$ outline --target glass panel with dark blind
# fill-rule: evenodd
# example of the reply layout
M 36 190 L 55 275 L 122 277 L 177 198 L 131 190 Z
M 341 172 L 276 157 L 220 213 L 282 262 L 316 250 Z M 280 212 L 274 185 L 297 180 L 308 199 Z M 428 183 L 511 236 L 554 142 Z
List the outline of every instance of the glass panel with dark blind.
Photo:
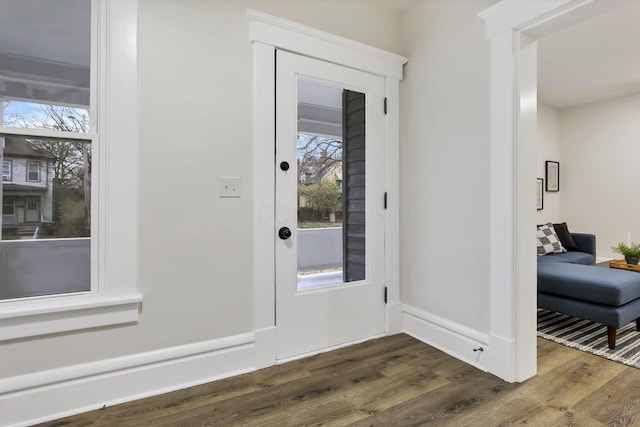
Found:
M 365 219 L 364 94 L 311 80 L 299 79 L 298 84 L 298 138 L 297 142 L 298 204 L 298 289 L 314 289 L 319 287 L 340 285 L 350 281 L 365 280 Z

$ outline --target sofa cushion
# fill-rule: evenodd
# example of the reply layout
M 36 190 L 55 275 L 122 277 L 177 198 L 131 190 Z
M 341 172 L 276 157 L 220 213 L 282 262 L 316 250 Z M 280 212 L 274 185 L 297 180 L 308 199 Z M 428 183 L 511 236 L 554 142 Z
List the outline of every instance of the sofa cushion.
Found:
M 541 256 L 552 253 L 561 253 L 566 252 L 561 243 L 551 222 L 537 227 L 537 254 Z
M 568 229 L 566 222 L 561 223 L 553 224 L 554 229 L 563 247 L 568 251 L 579 251 L 578 247 L 571 234 Z
M 595 257 L 592 255 L 584 252 L 570 251 L 569 252 L 554 254 L 549 254 L 545 256 L 537 256 L 538 263 L 545 263 L 549 262 L 562 263 L 571 263 L 589 265 L 593 265 L 595 262 Z
M 551 262 L 553 263 L 538 263 L 538 278 L 537 282 L 538 292 L 611 306 L 620 306 L 640 297 L 640 273 L 587 265 Z

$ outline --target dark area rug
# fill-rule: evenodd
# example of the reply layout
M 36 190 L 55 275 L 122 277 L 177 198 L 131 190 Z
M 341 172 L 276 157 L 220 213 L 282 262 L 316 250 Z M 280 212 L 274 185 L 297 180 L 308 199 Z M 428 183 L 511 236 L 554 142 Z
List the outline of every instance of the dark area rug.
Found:
M 635 367 L 640 369 L 640 332 L 636 332 L 636 323 L 633 321 L 617 330 L 616 348 L 612 350 L 608 346 L 606 325 L 546 310 L 539 309 L 537 313 L 537 333 L 539 337 L 611 360 Z

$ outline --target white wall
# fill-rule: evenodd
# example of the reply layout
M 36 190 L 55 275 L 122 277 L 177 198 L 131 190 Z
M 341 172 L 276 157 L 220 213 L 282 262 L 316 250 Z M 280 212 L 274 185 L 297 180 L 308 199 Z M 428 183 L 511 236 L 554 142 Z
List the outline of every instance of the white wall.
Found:
M 420 3 L 403 15 L 402 24 L 402 53 L 410 58 L 401 87 L 401 140 L 400 144 L 401 230 L 401 299 L 403 303 L 423 312 L 426 316 L 458 329 L 487 334 L 489 330 L 490 295 L 489 272 L 489 120 L 490 98 L 489 90 L 490 50 L 485 38 L 485 27 L 477 13 L 496 2 L 488 0 L 433 0 Z
M 215 339 L 253 331 L 253 298 L 251 264 L 252 243 L 251 132 L 252 108 L 252 48 L 248 38 L 249 22 L 244 10 L 250 7 L 385 49 L 399 50 L 399 15 L 384 5 L 373 5 L 365 1 L 227 0 L 205 1 L 193 0 L 141 0 L 139 13 L 140 79 L 140 171 L 139 217 L 130 220 L 139 222 L 139 289 L 145 295 L 138 324 L 14 341 L 0 345 L 0 359 L 11 363 L 0 363 L 0 379 L 51 369 Z M 237 176 L 242 178 L 242 197 L 238 199 L 219 199 L 217 192 L 217 176 Z
M 640 94 L 635 94 L 562 110 L 560 114 L 561 124 L 561 172 L 560 191 L 562 199 L 561 211 L 563 219 L 568 223 L 570 230 L 595 233 L 597 237 L 597 257 L 602 258 L 621 258 L 611 252 L 610 247 L 620 242 L 626 242 L 629 231 L 633 241 L 640 242 L 640 157 Z
M 253 302 L 251 280 L 252 229 L 251 146 L 252 58 L 245 8 L 250 7 L 411 57 L 401 87 L 401 231 L 401 301 L 471 339 L 489 334 L 490 293 L 489 272 L 489 96 L 490 54 L 483 21 L 476 14 L 498 0 L 423 0 L 401 17 L 381 2 L 329 0 L 140 0 L 140 199 L 139 220 L 139 287 L 145 296 L 138 324 L 16 341 L 0 346 L 0 360 L 12 360 L 11 364 L 0 364 L 0 380 L 7 377 L 222 338 L 253 331 Z M 216 192 L 217 176 L 240 176 L 243 182 L 241 199 L 218 199 Z
M 560 157 L 560 112 L 555 108 L 542 104 L 538 104 L 537 143 L 537 177 L 545 179 L 545 187 L 546 189 L 545 163 L 547 160 L 560 162 L 562 172 L 564 172 L 564 163 Z M 549 222 L 556 223 L 565 221 L 561 215 L 560 200 L 564 192 L 548 192 L 544 191 L 544 197 L 543 210 L 537 212 L 537 224 L 543 224 Z M 564 182 L 561 182 L 561 189 L 564 189 Z

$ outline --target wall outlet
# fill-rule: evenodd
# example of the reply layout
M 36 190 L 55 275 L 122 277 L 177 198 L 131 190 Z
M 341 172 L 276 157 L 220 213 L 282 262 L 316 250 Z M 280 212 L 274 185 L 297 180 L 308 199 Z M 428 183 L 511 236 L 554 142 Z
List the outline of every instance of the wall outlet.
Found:
M 241 198 L 241 178 L 237 177 L 219 177 L 219 198 Z

